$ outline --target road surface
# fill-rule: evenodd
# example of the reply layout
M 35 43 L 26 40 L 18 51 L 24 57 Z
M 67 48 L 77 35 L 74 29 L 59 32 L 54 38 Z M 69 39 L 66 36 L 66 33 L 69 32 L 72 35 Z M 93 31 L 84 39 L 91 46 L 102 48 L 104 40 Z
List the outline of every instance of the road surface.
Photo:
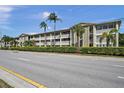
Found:
M 44 53 L 28 52 L 24 52 L 18 51 L 20 52 L 10 51 L 0 50 L 0 66 L 2 66 L 18 73 L 28 78 L 44 85 L 49 88 L 74 88 L 103 88 L 101 87 L 108 88 L 112 88 L 110 87 L 116 88 L 120 87 L 119 88 L 123 87 L 124 89 L 124 58 L 114 57 L 86 56 L 74 55 L 70 54 L 60 54 Z

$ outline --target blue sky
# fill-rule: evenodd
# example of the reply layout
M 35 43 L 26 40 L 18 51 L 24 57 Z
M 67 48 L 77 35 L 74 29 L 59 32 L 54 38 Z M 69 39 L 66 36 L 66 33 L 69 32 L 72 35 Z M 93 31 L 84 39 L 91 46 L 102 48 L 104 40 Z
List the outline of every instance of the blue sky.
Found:
M 124 11 L 124 6 L 83 6 L 85 5 L 79 6 L 70 6 L 72 5 L 66 6 L 59 6 L 61 5 L 56 6 L 52 5 L 53 6 L 39 5 L 40 6 L 36 5 L 19 6 L 15 5 L 17 6 L 0 6 L 0 34 L 2 31 L 2 35 L 17 36 L 21 34 L 22 33 L 29 33 L 27 34 L 38 33 L 43 32 L 43 30 L 39 28 L 39 26 L 40 22 L 46 20 L 46 19 L 50 12 L 56 12 L 56 13 L 62 20 L 62 22 L 58 22 L 57 25 L 57 30 L 62 29 L 68 28 L 77 23 L 82 22 L 95 22 L 99 23 L 100 22 L 109 21 L 120 18 L 124 18 L 124 14 L 123 9 Z M 52 31 L 53 29 L 53 23 L 48 21 L 48 31 Z M 124 29 L 123 24 L 119 32 L 124 32 Z

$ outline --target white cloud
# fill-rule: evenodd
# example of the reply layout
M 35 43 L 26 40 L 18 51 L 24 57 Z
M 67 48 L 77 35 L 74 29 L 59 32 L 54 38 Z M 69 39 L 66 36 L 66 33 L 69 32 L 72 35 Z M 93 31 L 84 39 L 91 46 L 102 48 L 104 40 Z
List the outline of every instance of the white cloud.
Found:
M 37 34 L 36 32 L 35 32 L 28 32 L 30 33 L 25 33 L 30 35 Z
M 42 18 L 45 19 L 50 15 L 50 12 L 43 12 L 42 14 Z
M 45 12 L 34 14 L 33 14 L 28 18 L 39 19 L 45 19 L 49 16 L 50 12 L 45 11 Z
M 48 30 L 51 30 L 52 29 L 49 25 L 48 28 Z
M 11 16 L 11 10 L 12 12 L 14 8 L 11 6 L 0 6 L 0 22 L 1 26 L 3 22 L 3 24 L 8 23 L 8 20 Z
M 13 11 L 14 8 L 11 6 L 0 6 L 0 12 L 9 12 Z
M 16 6 L 5 6 L 1 5 L 0 8 L 0 28 L 2 31 L 6 30 L 4 31 L 9 30 L 14 30 L 9 26 L 10 22 L 9 19 L 10 19 L 12 15 L 12 11 L 15 10 Z

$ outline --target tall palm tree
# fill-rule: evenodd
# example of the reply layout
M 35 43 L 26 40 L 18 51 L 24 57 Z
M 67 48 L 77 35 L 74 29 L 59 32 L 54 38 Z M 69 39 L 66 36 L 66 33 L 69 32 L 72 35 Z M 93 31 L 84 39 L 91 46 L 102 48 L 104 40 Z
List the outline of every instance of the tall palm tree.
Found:
M 71 28 L 73 32 L 76 32 L 77 38 L 77 45 L 79 49 L 80 46 L 80 40 L 81 36 L 85 33 L 85 31 L 84 27 L 81 26 L 81 24 L 78 24 L 76 25 Z
M 45 48 L 46 46 L 46 31 L 48 27 L 46 23 L 46 21 L 45 23 L 44 21 L 40 23 L 40 28 L 42 29 L 43 27 L 45 34 L 44 33 L 45 40 Z
M 53 23 L 54 27 L 54 45 L 55 47 L 55 42 L 56 36 L 55 38 L 56 25 L 57 20 L 58 21 L 62 21 L 56 14 L 55 12 L 51 13 L 50 14 L 47 19 L 47 20 L 52 21 L 53 21 L 54 25 Z

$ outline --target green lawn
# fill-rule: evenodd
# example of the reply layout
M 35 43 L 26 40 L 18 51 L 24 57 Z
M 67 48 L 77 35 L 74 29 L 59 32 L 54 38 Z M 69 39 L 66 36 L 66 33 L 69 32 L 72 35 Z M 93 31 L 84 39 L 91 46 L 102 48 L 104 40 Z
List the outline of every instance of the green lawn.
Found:
M 12 87 L 2 80 L 0 78 L 0 88 L 14 88 Z

